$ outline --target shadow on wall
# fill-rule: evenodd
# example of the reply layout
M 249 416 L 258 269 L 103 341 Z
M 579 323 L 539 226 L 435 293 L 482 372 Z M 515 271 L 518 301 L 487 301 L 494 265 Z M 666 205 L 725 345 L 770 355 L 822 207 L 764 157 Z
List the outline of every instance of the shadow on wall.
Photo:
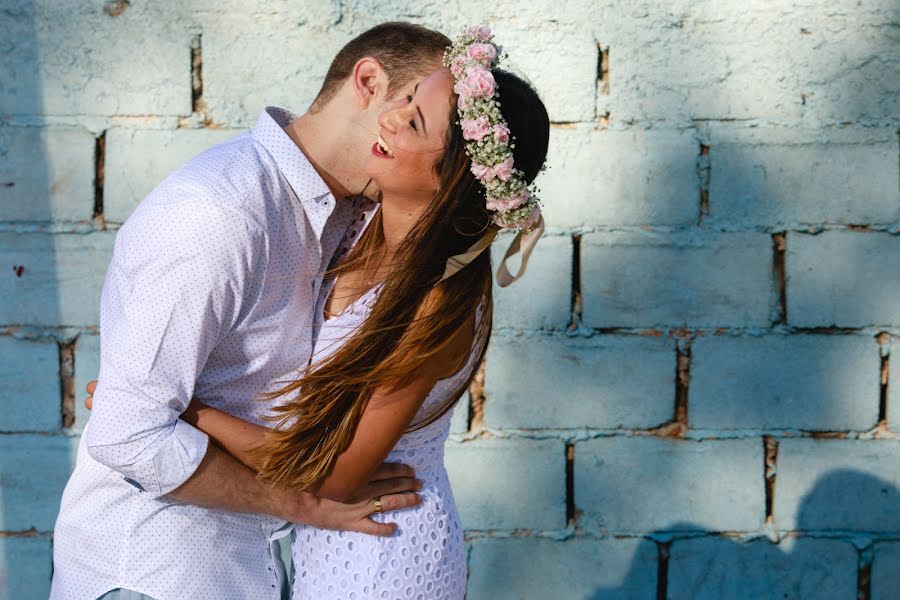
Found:
M 0 404 L 5 408 L 0 415 L 0 599 L 41 598 L 50 592 L 52 533 L 61 491 L 70 471 L 69 439 L 63 433 L 63 414 L 60 369 L 61 349 L 58 332 L 63 318 L 60 304 L 58 252 L 60 236 L 49 232 L 51 221 L 91 220 L 93 197 L 81 197 L 85 187 L 90 187 L 93 169 L 81 173 L 79 161 L 68 157 L 74 142 L 81 143 L 87 134 L 74 128 L 42 126 L 34 117 L 42 114 L 41 52 L 32 1 L 4 2 L 0 15 L 2 63 L 0 67 L 0 269 Z
M 847 9 L 846 14 L 828 15 L 820 8 L 799 10 L 792 21 L 757 5 L 747 7 L 748 30 L 738 33 L 715 23 L 723 15 L 682 14 L 660 15 L 668 9 L 660 6 L 646 20 L 666 24 L 655 46 L 624 52 L 615 45 L 629 42 L 611 29 L 600 42 L 611 45 L 610 85 L 613 96 L 636 81 L 648 84 L 646 70 L 659 65 L 659 55 L 671 54 L 687 84 L 719 64 L 731 64 L 726 76 L 693 89 L 666 82 L 664 93 L 676 91 L 681 96 L 645 93 L 637 117 L 664 119 L 675 109 L 690 118 L 709 154 L 698 159 L 698 171 L 708 162 L 708 205 L 697 229 L 691 222 L 683 227 L 698 233 L 703 244 L 719 235 L 727 252 L 740 235 L 762 239 L 760 244 L 735 249 L 733 253 L 763 267 L 760 286 L 728 299 L 729 283 L 748 280 L 759 272 L 729 265 L 710 269 L 708 257 L 688 244 L 670 251 L 635 251 L 620 260 L 613 246 L 582 259 L 585 285 L 599 290 L 585 298 L 585 321 L 589 327 L 613 328 L 624 324 L 609 317 L 621 305 L 626 318 L 636 305 L 647 307 L 634 326 L 759 328 L 767 335 L 727 334 L 696 339 L 688 404 L 688 427 L 709 430 L 867 431 L 879 422 L 878 345 L 870 335 L 830 330 L 831 326 L 854 328 L 891 324 L 876 301 L 890 300 L 873 289 L 874 256 L 855 244 L 827 245 L 831 232 L 812 237 L 800 232 L 812 225 L 889 225 L 897 222 L 896 160 L 897 93 L 900 89 L 900 41 L 897 37 L 898 7 L 881 2 L 881 9 Z M 849 542 L 802 537 L 773 546 L 765 540 L 741 545 L 720 537 L 673 543 L 669 581 L 691 583 L 727 575 L 761 597 L 783 597 L 754 586 L 753 570 L 770 569 L 771 575 L 757 578 L 768 585 L 780 580 L 787 597 L 826 597 L 814 591 L 828 580 L 856 585 L 856 575 L 824 571 L 813 562 L 816 554 Z M 787 230 L 788 272 L 798 267 L 791 254 L 809 237 L 812 270 L 805 280 L 787 280 L 786 300 L 779 299 L 779 270 L 786 266 L 771 236 Z M 867 161 L 866 146 L 840 129 L 886 130 L 878 161 Z M 829 476 L 831 482 L 871 488 L 874 495 L 884 488 L 876 480 L 841 471 Z M 800 518 L 803 528 L 829 511 L 827 503 L 806 503 Z M 743 123 L 759 118 L 789 126 L 782 141 L 765 138 L 768 123 Z M 749 597 L 736 588 L 710 586 L 706 597 Z M 833 320 L 840 302 L 856 304 L 848 320 Z M 668 159 L 652 149 L 645 159 L 646 172 Z M 860 178 L 866 162 L 882 164 L 887 171 Z M 646 201 L 673 195 L 661 184 L 646 193 Z M 668 586 L 672 598 L 692 597 L 691 589 Z M 849 231 L 859 243 L 885 234 Z M 795 332 L 792 327 L 824 327 L 814 337 Z M 762 26 L 768 32 L 755 41 L 737 42 Z M 655 316 L 656 301 L 667 298 L 669 313 Z M 753 60 L 746 72 L 762 76 L 748 83 L 739 66 Z M 677 476 L 662 474 L 660 486 L 677 486 Z M 836 286 L 851 293 L 842 299 L 824 292 Z M 617 108 L 628 109 L 613 99 L 611 121 L 621 123 Z M 695 560 L 697 571 L 672 571 Z M 677 52 L 692 43 L 706 52 Z M 706 570 L 699 558 L 705 551 L 712 562 Z M 737 14 L 737 3 L 718 7 Z M 766 105 L 772 97 L 783 99 L 785 104 Z M 896 240 L 880 247 L 896 252 Z M 704 277 L 691 278 L 686 270 L 700 271 Z M 619 80 L 627 70 L 634 81 Z
M 797 527 L 776 544 L 763 537 L 745 542 L 723 537 L 692 523 L 677 523 L 653 534 L 657 539 L 670 540 L 667 565 L 658 584 L 659 598 L 674 600 L 714 600 L 740 598 L 745 600 L 780 599 L 849 599 L 857 597 L 858 590 L 869 590 L 864 597 L 879 600 L 896 599 L 900 593 L 900 531 L 882 532 L 875 521 L 895 513 L 900 503 L 900 489 L 881 479 L 853 470 L 835 470 L 821 477 L 803 500 L 796 516 Z M 595 600 L 638 598 L 633 592 L 646 587 L 646 568 L 635 561 L 618 587 L 596 589 L 588 598 Z M 635 554 L 656 553 L 656 542 L 646 540 Z M 834 528 L 845 534 L 849 531 L 861 550 L 845 537 L 836 538 Z M 667 532 L 692 532 L 684 536 Z M 865 503 L 855 502 L 859 498 L 867 498 Z

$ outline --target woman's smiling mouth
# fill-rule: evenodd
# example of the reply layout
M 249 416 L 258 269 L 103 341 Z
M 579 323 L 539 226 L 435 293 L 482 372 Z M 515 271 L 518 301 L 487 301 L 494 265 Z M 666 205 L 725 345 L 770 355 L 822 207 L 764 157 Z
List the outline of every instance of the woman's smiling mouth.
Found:
M 373 146 L 372 152 L 377 156 L 384 158 L 394 158 L 389 146 L 383 139 L 380 135 Z

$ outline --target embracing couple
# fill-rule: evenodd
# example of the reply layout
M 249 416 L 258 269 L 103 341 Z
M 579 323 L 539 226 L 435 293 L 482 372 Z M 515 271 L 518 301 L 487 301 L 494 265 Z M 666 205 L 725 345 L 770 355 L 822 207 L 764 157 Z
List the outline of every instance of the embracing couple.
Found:
M 150 598 L 155 600 L 383 598 L 460 599 L 465 595 L 466 575 L 462 530 L 442 458 L 452 407 L 470 382 L 488 344 L 492 310 L 491 242 L 501 229 L 519 231 L 508 253 L 522 252 L 520 272 L 510 275 L 503 258 L 496 277 L 503 286 L 519 277 L 544 224 L 530 186 L 545 160 L 549 130 L 547 111 L 529 84 L 497 67 L 500 52 L 487 28 L 469 28 L 453 43 L 442 34 L 408 23 L 385 23 L 360 35 L 340 50 L 310 111 L 299 117 L 277 107 L 264 110 L 253 129 L 194 158 L 156 187 L 119 231 L 101 300 L 101 366 L 98 384 L 89 386 L 92 410 L 55 527 L 52 598 L 71 600 Z M 293 578 L 286 576 L 277 540 L 291 534 Z M 399 510 L 391 523 L 384 513 Z

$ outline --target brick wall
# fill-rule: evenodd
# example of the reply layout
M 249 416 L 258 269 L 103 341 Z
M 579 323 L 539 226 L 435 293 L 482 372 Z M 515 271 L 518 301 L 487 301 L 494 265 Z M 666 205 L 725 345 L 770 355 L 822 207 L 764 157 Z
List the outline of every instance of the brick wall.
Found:
M 471 598 L 896 598 L 900 587 L 900 389 L 891 350 L 900 332 L 900 5 L 895 0 L 764 2 L 471 1 L 109 0 L 5 0 L 0 5 L 0 274 L 0 512 L 0 599 L 43 598 L 48 594 L 53 521 L 84 419 L 82 386 L 97 372 L 98 297 L 116 229 L 157 182 L 187 158 L 251 125 L 265 103 L 303 110 L 315 94 L 330 58 L 351 36 L 384 19 L 411 19 L 453 34 L 463 25 L 487 21 L 546 100 L 553 123 L 549 170 L 541 179 L 549 228 L 525 280 L 497 293 L 496 329 L 483 374 L 457 410 L 447 458 L 467 533 Z

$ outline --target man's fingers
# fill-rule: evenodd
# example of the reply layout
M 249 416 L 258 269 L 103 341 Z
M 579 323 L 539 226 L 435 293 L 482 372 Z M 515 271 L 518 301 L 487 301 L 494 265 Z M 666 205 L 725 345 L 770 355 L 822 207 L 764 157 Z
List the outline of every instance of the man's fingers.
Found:
M 376 497 L 417 491 L 421 488 L 421 484 L 418 480 L 410 478 L 397 478 L 395 479 L 389 479 L 372 481 L 361 488 L 354 497 L 360 500 L 368 500 Z
M 393 535 L 397 528 L 396 523 L 380 523 L 375 521 L 370 518 L 364 518 L 358 522 L 356 526 L 353 530 L 361 533 L 380 536 L 389 536 Z
M 381 505 L 381 512 L 387 512 L 411 508 L 417 505 L 421 502 L 420 494 L 404 493 L 402 494 L 395 494 L 385 495 L 380 497 Z M 373 498 L 367 505 L 367 514 L 376 513 L 376 508 L 375 499 Z
M 92 396 L 93 395 L 96 388 L 97 382 L 97 380 L 91 380 L 86 386 L 86 390 L 88 394 Z
M 399 463 L 383 462 L 376 470 L 370 479 L 372 481 L 388 479 L 405 478 L 415 478 L 415 470 L 411 467 L 407 465 Z
M 93 409 L 92 408 L 92 396 L 88 396 L 85 400 L 85 407 L 89 410 Z

